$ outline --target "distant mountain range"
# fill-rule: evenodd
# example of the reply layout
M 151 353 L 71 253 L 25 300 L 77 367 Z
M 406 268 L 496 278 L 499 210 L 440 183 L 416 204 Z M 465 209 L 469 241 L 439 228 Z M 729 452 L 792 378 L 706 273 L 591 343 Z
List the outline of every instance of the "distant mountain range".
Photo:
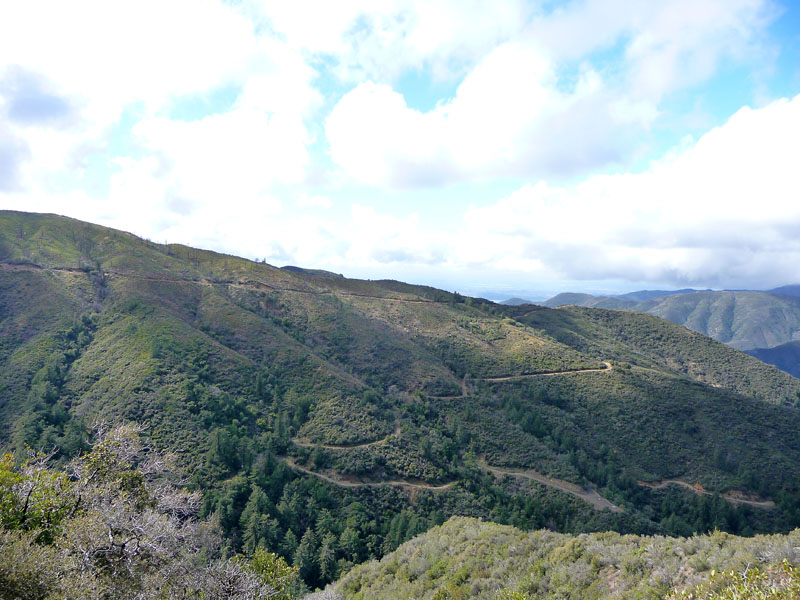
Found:
M 499 303 L 508 306 L 519 306 L 531 304 L 537 304 L 530 300 L 525 299 L 516 297 L 513 297 Z
M 761 360 L 766 363 L 774 365 L 780 369 L 796 377 L 800 377 L 800 341 L 789 342 L 772 348 L 762 348 L 745 351 L 749 354 Z
M 569 292 L 561 293 L 543 302 L 537 302 L 516 298 L 511 298 L 501 303 L 509 305 L 532 304 L 539 304 L 550 307 L 554 307 L 568 304 L 582 306 L 612 308 L 628 308 L 637 310 L 636 304 L 650 300 L 659 299 L 671 296 L 708 292 L 720 293 L 727 292 L 754 292 L 767 294 L 800 297 L 800 285 L 788 285 L 768 290 L 725 290 L 717 291 L 709 289 L 702 290 L 691 288 L 686 288 L 675 290 L 640 290 L 621 294 L 599 295 Z

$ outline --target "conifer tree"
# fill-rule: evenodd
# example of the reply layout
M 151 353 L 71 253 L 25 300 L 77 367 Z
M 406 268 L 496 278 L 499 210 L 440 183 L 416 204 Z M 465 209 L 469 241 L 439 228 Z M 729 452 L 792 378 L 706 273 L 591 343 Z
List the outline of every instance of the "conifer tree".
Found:
M 316 572 L 316 554 L 318 542 L 312 529 L 310 527 L 303 535 L 295 553 L 293 563 L 298 569 L 300 576 L 306 581 L 311 581 L 315 580 Z

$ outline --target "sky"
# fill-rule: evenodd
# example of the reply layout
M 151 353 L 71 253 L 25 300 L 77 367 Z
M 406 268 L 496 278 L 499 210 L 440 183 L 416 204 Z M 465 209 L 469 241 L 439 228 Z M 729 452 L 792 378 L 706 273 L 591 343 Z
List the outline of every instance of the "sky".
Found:
M 582 0 L 568 1 L 462 0 L 218 1 L 214 0 L 28 1 L 0 3 L 0 208 L 60 214 L 132 232 L 155 241 L 187 244 L 281 265 L 294 264 L 368 279 L 393 278 L 499 299 L 515 295 L 537 300 L 564 291 L 615 293 L 647 288 L 764 289 L 800 281 L 800 8 L 798 0 Z

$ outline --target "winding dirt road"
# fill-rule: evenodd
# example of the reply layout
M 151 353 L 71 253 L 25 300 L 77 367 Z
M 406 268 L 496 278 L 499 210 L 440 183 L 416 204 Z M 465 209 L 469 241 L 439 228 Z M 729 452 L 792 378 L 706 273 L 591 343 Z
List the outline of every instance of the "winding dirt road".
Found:
M 600 368 L 592 368 L 574 369 L 551 371 L 545 371 L 515 375 L 482 378 L 482 381 L 489 382 L 497 382 L 514 381 L 523 379 L 537 377 L 556 376 L 579 373 L 609 372 L 613 371 L 613 365 L 608 361 L 603 361 L 604 367 Z M 436 399 L 455 399 L 467 397 L 466 382 L 462 382 L 462 394 L 458 395 L 443 395 L 429 396 L 429 398 Z
M 561 480 L 548 477 L 532 470 L 519 471 L 490 466 L 483 461 L 479 465 L 481 469 L 500 477 L 519 477 L 535 481 L 541 484 L 572 495 L 586 502 L 598 510 L 603 510 L 607 509 L 613 512 L 620 512 L 624 510 L 598 494 L 595 490 L 585 489 L 575 484 Z M 336 477 L 314 471 L 299 464 L 291 457 L 280 457 L 290 468 L 340 487 L 348 488 L 393 486 L 402 488 L 412 491 L 420 490 L 443 491 L 449 489 L 455 485 L 455 481 L 437 485 L 419 481 L 397 480 L 391 480 L 375 482 L 364 482 L 342 476 Z
M 689 490 L 698 495 L 703 495 L 710 496 L 715 494 L 705 489 L 698 484 L 692 484 L 681 480 L 671 479 L 655 483 L 651 483 L 639 480 L 637 483 L 642 486 L 652 489 L 661 489 L 671 485 L 682 487 Z M 770 509 L 776 506 L 774 502 L 770 500 L 754 500 L 743 497 L 740 492 L 729 491 L 719 496 L 733 505 L 746 505 L 759 508 Z
M 292 457 L 279 457 L 287 464 L 294 469 L 340 487 L 354 488 L 359 487 L 378 487 L 389 486 L 400 487 L 412 490 L 419 490 L 423 489 L 437 491 L 442 491 L 451 488 L 456 482 L 452 481 L 445 484 L 437 485 L 421 482 L 402 480 L 391 480 L 375 482 L 363 482 L 342 477 L 334 477 L 313 471 L 296 463 Z
M 527 378 L 543 376 L 554 376 L 577 373 L 609 372 L 613 370 L 612 364 L 608 361 L 604 361 L 604 367 L 600 368 L 591 368 L 564 370 L 539 372 L 507 376 L 483 378 L 483 381 L 490 382 L 495 382 L 512 381 Z
M 400 435 L 400 424 L 398 423 L 395 427 L 393 432 L 377 440 L 362 443 L 350 444 L 342 444 L 338 445 L 314 443 L 309 441 L 301 440 L 294 438 L 291 440 L 295 445 L 312 449 L 318 447 L 329 450 L 344 450 L 370 447 L 381 444 L 387 441 L 391 438 Z
M 607 509 L 613 512 L 623 512 L 622 508 L 614 504 L 607 499 L 598 494 L 595 490 L 583 488 L 577 485 L 566 481 L 548 477 L 534 470 L 511 470 L 489 465 L 480 460 L 479 465 L 481 469 L 501 477 L 507 476 L 525 478 L 572 495 L 586 502 L 598 510 L 602 510 Z

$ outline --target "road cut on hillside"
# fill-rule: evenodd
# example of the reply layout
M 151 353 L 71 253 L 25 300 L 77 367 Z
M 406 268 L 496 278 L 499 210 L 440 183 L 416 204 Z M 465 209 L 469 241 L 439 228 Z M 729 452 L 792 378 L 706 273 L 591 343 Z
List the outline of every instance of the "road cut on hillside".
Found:
M 391 480 L 371 482 L 364 482 L 340 476 L 336 477 L 317 472 L 298 464 L 292 457 L 280 457 L 287 465 L 296 470 L 341 487 L 353 488 L 362 487 L 375 487 L 390 486 L 399 487 L 411 490 L 423 490 L 442 491 L 450 488 L 457 482 L 453 481 L 443 484 L 436 485 L 420 481 L 396 480 Z
M 482 381 L 491 383 L 521 380 L 529 378 L 555 376 L 586 373 L 604 373 L 613 371 L 613 366 L 611 362 L 607 361 L 603 361 L 604 367 L 557 370 L 536 372 L 530 373 L 482 378 Z M 443 395 L 429 396 L 433 399 L 455 399 L 467 397 L 466 382 L 462 382 L 462 394 L 458 395 Z
M 128 272 L 112 269 L 103 269 L 104 276 L 134 279 L 154 282 L 189 283 L 207 286 L 225 286 L 262 291 L 266 289 L 279 292 L 363 298 L 399 302 L 422 304 L 447 304 L 446 300 L 435 300 L 418 297 L 381 296 L 356 292 L 324 290 L 272 285 L 262 281 L 254 280 L 237 280 L 184 277 L 151 273 L 137 273 L 132 271 Z M 11 263 L 0 260 L 0 270 L 11 271 L 41 271 L 75 273 L 86 273 L 85 269 L 74 267 L 44 267 L 30 263 Z
M 637 483 L 642 486 L 652 489 L 661 489 L 670 486 L 678 486 L 689 490 L 698 495 L 705 495 L 710 496 L 715 494 L 713 492 L 706 490 L 699 484 L 692 484 L 688 482 L 676 479 L 671 479 L 667 480 L 663 480 L 657 483 L 652 483 L 639 480 Z M 776 506 L 772 500 L 757 500 L 745 497 L 744 493 L 732 490 L 723 494 L 719 494 L 721 498 L 734 505 L 746 505 L 761 508 L 770 509 Z
M 391 438 L 400 435 L 400 424 L 398 423 L 395 427 L 393 432 L 379 439 L 367 442 L 350 444 L 329 444 L 315 443 L 310 441 L 302 440 L 295 438 L 291 440 L 295 445 L 312 449 L 317 447 L 333 451 L 372 447 L 386 442 Z
M 527 378 L 547 376 L 556 376 L 577 373 L 609 372 L 613 370 L 612 364 L 608 361 L 604 361 L 604 367 L 596 368 L 589 368 L 562 370 L 547 371 L 505 376 L 483 378 L 483 381 L 490 382 L 495 382 L 512 381 Z
M 566 481 L 548 477 L 534 470 L 514 470 L 488 465 L 484 461 L 480 461 L 479 466 L 483 470 L 502 477 L 507 476 L 528 479 L 572 495 L 586 502 L 599 510 L 603 510 L 607 509 L 613 512 L 623 512 L 622 508 L 612 503 L 607 499 L 598 494 L 595 490 L 583 488 L 577 485 Z

